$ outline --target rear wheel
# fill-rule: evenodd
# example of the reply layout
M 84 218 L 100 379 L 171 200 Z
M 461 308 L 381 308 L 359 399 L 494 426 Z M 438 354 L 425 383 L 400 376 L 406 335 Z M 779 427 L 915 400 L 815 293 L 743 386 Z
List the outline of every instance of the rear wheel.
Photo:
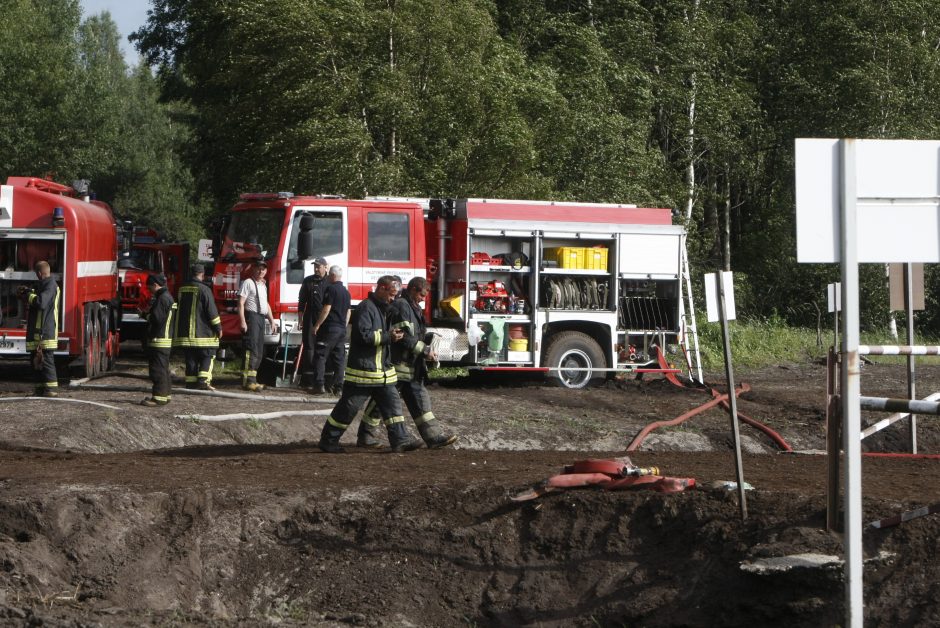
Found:
M 588 370 L 594 368 L 606 368 L 606 362 L 603 351 L 598 343 L 584 332 L 564 331 L 551 337 L 546 348 L 542 366 L 558 369 L 547 372 L 547 381 L 554 385 L 568 388 L 577 389 L 602 383 L 606 378 L 605 372 Z
M 100 327 L 98 313 L 99 307 L 97 303 L 91 303 L 85 305 L 84 328 L 84 345 L 82 355 L 84 364 L 82 375 L 85 377 L 93 377 L 98 374 L 100 361 Z

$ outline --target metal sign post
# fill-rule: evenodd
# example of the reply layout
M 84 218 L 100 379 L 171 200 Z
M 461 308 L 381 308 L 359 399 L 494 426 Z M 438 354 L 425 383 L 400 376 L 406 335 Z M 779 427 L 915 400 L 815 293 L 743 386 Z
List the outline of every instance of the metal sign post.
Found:
M 739 420 L 737 410 L 734 378 L 733 373 L 728 320 L 735 318 L 732 273 L 726 271 L 716 274 L 709 274 L 705 275 L 707 311 L 709 323 L 715 321 L 713 304 L 717 305 L 717 314 L 721 321 L 726 373 L 729 391 L 729 401 L 735 456 L 735 464 L 740 510 L 742 521 L 747 520 L 747 509 L 740 440 Z
M 861 437 L 859 315 L 859 263 L 935 263 L 940 261 L 940 141 L 824 139 L 796 139 L 796 160 L 797 256 L 800 263 L 837 263 L 841 264 L 843 320 L 841 394 L 845 480 L 845 540 L 846 624 L 853 628 L 863 625 L 861 490 Z

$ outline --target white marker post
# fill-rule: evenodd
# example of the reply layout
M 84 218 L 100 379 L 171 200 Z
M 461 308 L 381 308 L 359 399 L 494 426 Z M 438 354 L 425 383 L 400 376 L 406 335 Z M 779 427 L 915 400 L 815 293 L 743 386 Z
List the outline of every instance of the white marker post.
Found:
M 732 272 L 725 271 L 718 274 L 716 279 L 716 273 L 705 274 L 705 279 L 707 314 L 709 322 L 721 321 L 726 374 L 729 391 L 730 410 L 735 456 L 735 463 L 740 509 L 742 521 L 747 520 L 747 510 L 740 440 L 739 420 L 737 410 L 734 378 L 733 373 L 728 320 L 736 317 L 735 309 Z
M 861 468 L 859 310 L 858 263 L 935 263 L 940 261 L 940 141 L 824 139 L 796 139 L 796 205 L 798 262 L 803 263 L 840 263 L 842 272 L 843 339 L 842 346 L 841 398 L 845 479 L 844 541 L 846 596 L 846 625 L 855 628 L 864 625 L 863 577 Z

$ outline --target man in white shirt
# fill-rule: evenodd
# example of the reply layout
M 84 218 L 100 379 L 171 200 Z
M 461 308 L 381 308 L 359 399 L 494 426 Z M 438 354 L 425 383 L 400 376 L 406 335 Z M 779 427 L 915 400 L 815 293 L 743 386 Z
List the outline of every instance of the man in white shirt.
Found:
M 264 386 L 257 382 L 257 370 L 261 363 L 264 348 L 265 318 L 270 322 L 271 330 L 275 330 L 275 324 L 268 301 L 267 287 L 264 278 L 268 267 L 264 260 L 258 260 L 253 264 L 251 277 L 242 282 L 239 292 L 239 315 L 245 353 L 242 375 L 242 386 L 244 390 L 255 392 L 263 390 Z

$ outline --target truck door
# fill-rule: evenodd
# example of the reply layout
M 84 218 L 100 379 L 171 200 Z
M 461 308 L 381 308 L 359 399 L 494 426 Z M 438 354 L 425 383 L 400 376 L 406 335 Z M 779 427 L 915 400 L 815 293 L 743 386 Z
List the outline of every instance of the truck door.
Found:
M 280 266 L 286 271 L 280 274 L 280 286 L 281 302 L 297 304 L 300 286 L 304 278 L 314 272 L 314 260 L 319 257 L 325 258 L 330 265 L 340 265 L 349 276 L 349 245 L 348 208 L 341 206 L 297 206 L 292 209 L 287 240 Z M 298 241 L 301 229 L 301 221 L 304 216 L 313 217 L 313 255 L 308 259 L 300 259 L 298 255 Z
M 354 300 L 363 299 L 375 284 L 379 277 L 386 275 L 395 275 L 400 276 L 404 285 L 417 274 L 425 275 L 424 243 L 417 232 L 419 226 L 414 209 L 410 206 L 401 208 L 364 208 L 362 244 L 364 263 L 361 274 L 359 294 L 350 287 Z

